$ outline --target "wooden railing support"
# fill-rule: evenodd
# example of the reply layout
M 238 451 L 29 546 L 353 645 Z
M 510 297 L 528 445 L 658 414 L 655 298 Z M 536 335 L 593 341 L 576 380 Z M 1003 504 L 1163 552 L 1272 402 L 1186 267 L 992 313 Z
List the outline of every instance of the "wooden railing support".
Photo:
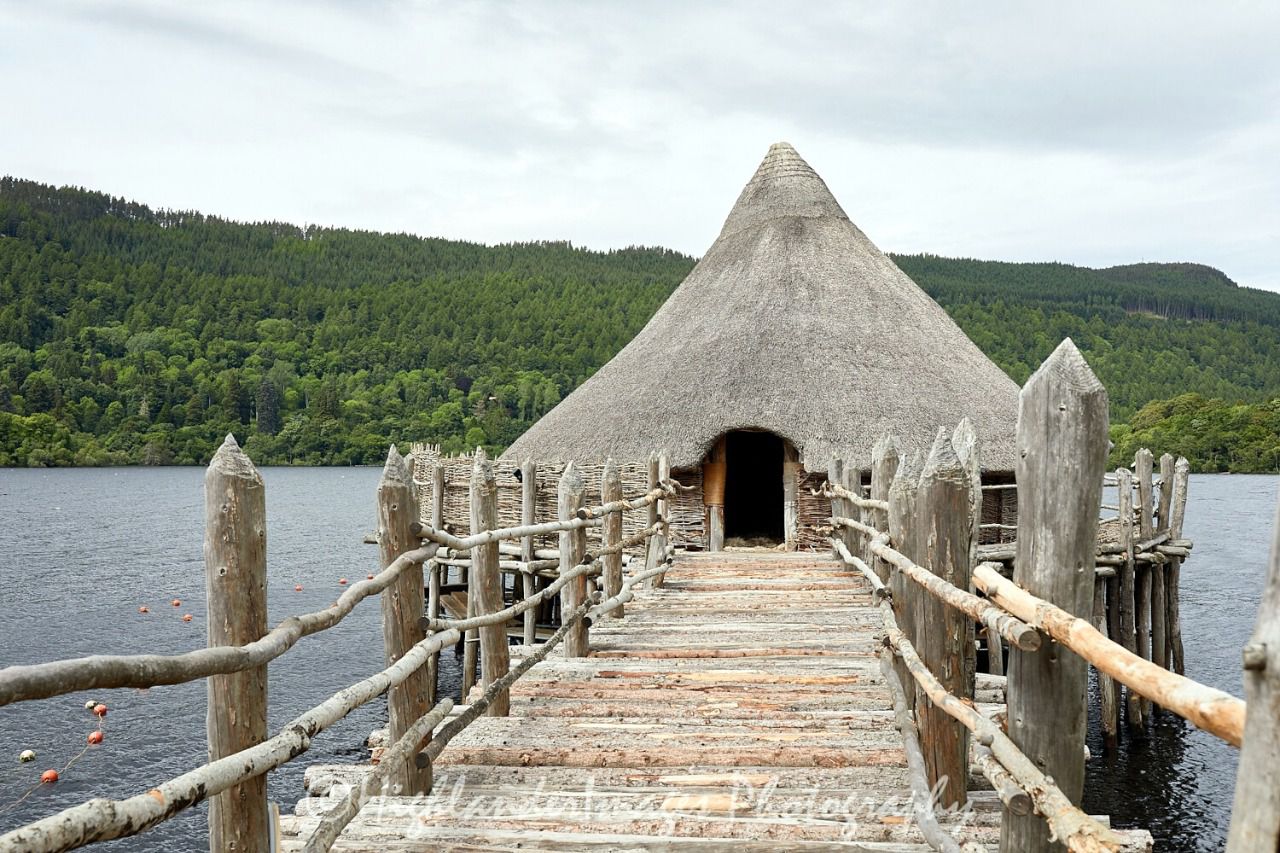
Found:
M 442 573 L 447 573 L 448 568 L 433 560 L 426 565 L 428 589 L 426 614 L 429 620 L 438 618 L 441 610 L 441 595 Z M 432 501 L 431 522 L 434 527 L 444 527 L 444 510 L 445 468 L 438 461 L 432 468 L 431 475 Z M 434 706 L 437 698 L 439 679 L 439 650 L 430 655 L 427 668 L 428 705 Z
M 411 472 L 394 444 L 390 449 L 377 490 L 378 535 L 381 566 L 388 567 L 403 553 L 418 548 L 419 542 L 411 527 L 419 518 Z M 381 595 L 381 606 L 385 656 L 388 665 L 395 663 L 426 636 L 421 624 L 425 608 L 423 572 L 420 564 L 407 569 Z M 430 711 L 427 670 L 424 666 L 388 691 L 389 739 L 394 743 L 404 736 L 418 719 Z M 410 757 L 388 773 L 389 793 L 407 796 L 429 793 L 431 786 L 431 767 L 418 767 L 415 755 Z
M 1244 688 L 1247 705 L 1244 739 L 1239 761 L 1226 853 L 1248 853 L 1280 850 L 1280 787 L 1276 783 L 1276 773 L 1280 763 L 1280 508 L 1275 520 L 1268 576 L 1260 603 L 1253 634 L 1243 651 Z
M 1180 615 L 1180 575 L 1181 557 L 1173 556 L 1168 566 L 1167 625 L 1171 664 L 1174 672 L 1185 675 L 1184 654 Z M 1183 527 L 1188 494 L 1190 467 L 1186 458 L 1180 457 L 1176 460 L 1169 526 L 1171 539 L 1182 539 Z
M 602 534 L 602 545 L 606 552 L 602 558 L 602 578 L 605 599 L 613 598 L 621 592 L 623 580 L 621 550 L 610 553 L 608 549 L 617 547 L 622 540 L 623 524 L 623 516 L 620 511 L 605 516 Z M 623 488 L 619 470 L 613 459 L 609 458 L 606 462 L 602 474 L 601 488 L 602 504 L 623 500 Z M 610 618 L 622 618 L 624 614 L 621 604 L 616 610 L 611 611 Z
M 574 463 L 570 462 L 563 471 L 558 487 L 558 518 L 562 521 L 572 520 L 583 503 L 585 484 Z M 566 574 L 582 563 L 585 553 L 585 529 L 579 528 L 561 532 L 559 536 L 560 572 Z M 586 576 L 579 576 L 563 587 L 560 596 L 562 618 L 575 612 L 587 599 Z M 580 620 L 565 634 L 565 657 L 586 657 L 589 652 L 589 638 L 585 620 Z
M 469 592 L 475 599 L 475 615 L 482 616 L 502 610 L 504 605 L 499 564 L 499 544 L 495 542 L 477 546 L 472 551 L 472 581 Z M 481 448 L 477 448 L 474 456 L 469 495 L 472 530 L 488 530 L 497 528 L 497 487 L 493 466 Z M 482 659 L 482 685 L 485 690 L 509 671 L 509 652 L 506 624 L 499 624 L 478 628 Z M 509 692 L 498 692 L 486 712 L 490 716 L 503 717 L 509 715 Z
M 908 453 L 901 458 L 889 490 L 888 530 L 893 548 L 914 561 L 918 556 L 915 535 L 917 531 L 916 519 L 919 472 L 917 457 L 914 453 Z M 889 583 L 896 622 L 909 642 L 914 643 L 916 632 L 915 608 L 918 597 L 923 594 L 916 585 L 911 583 L 898 572 L 893 572 Z M 909 707 L 915 709 L 917 692 L 911 675 L 900 659 L 895 662 L 900 679 L 906 687 L 906 700 Z
M 919 563 L 960 590 L 970 589 L 971 487 L 967 471 L 959 460 L 945 427 L 939 431 L 922 473 L 917 498 Z M 964 701 L 973 699 L 974 681 L 969 667 L 973 637 L 973 620 L 932 595 L 922 594 L 918 599 L 917 648 L 925 664 L 950 694 Z M 967 802 L 969 731 L 958 721 L 926 700 L 917 706 L 922 746 L 930 788 L 938 792 L 942 806 L 963 807 Z
M 1160 569 L 1160 565 L 1145 562 L 1135 565 L 1136 642 L 1138 654 L 1146 660 L 1155 660 L 1153 653 L 1153 616 L 1154 580 Z M 1144 448 L 1135 453 L 1134 469 L 1138 498 L 1138 541 L 1145 542 L 1154 537 L 1152 490 L 1153 457 L 1150 451 Z M 1144 697 L 1140 700 L 1143 721 L 1150 719 L 1152 705 L 1149 699 Z
M 1108 395 L 1071 340 L 1066 338 L 1028 381 L 1019 394 L 1016 477 L 1020 493 L 1015 578 L 1017 585 L 1076 616 L 1091 620 L 1097 524 L 1108 441 Z M 1030 760 L 1052 778 L 1071 803 L 1079 805 L 1084 781 L 1084 751 L 1087 717 L 1087 664 L 1082 658 L 1050 642 L 1034 652 L 1011 649 L 1008 683 L 1008 735 Z M 1050 840 L 1049 828 L 1039 815 L 1019 815 L 1006 811 L 1002 820 L 1000 853 L 1037 853 L 1063 848 Z
M 708 462 L 703 465 L 703 496 L 706 514 L 708 550 L 712 552 L 723 551 L 725 534 L 724 527 L 724 488 L 727 459 L 726 437 L 721 436 L 710 451 Z
M 647 461 L 647 491 L 651 492 L 659 486 L 659 465 L 657 453 L 653 451 Z M 664 557 L 657 547 L 657 537 L 651 537 L 647 544 L 645 567 L 646 571 L 656 568 L 662 561 Z M 656 523 L 659 516 L 659 507 L 656 502 L 648 506 L 648 526 L 652 527 Z
M 879 439 L 873 448 L 871 486 L 871 499 L 888 501 L 890 489 L 899 464 L 899 455 L 894 436 L 886 434 Z M 891 568 L 886 562 L 878 558 L 872 559 L 868 549 L 867 563 L 873 567 L 877 575 L 883 583 L 889 583 Z M 871 525 L 881 530 L 888 530 L 888 514 L 886 510 L 877 509 L 872 512 Z
M 1138 653 L 1137 628 L 1137 594 L 1132 495 L 1132 472 L 1125 468 L 1119 468 L 1116 473 L 1118 484 L 1119 529 L 1123 551 L 1121 555 L 1122 562 L 1119 568 L 1119 594 L 1120 644 L 1130 652 Z M 1138 730 L 1142 728 L 1142 698 L 1130 690 L 1125 690 L 1126 721 L 1131 729 Z
M 264 481 L 232 435 L 228 435 L 208 466 L 205 478 L 205 535 L 204 550 L 208 612 L 208 646 L 240 645 L 260 639 L 267 631 L 266 519 Z M 267 740 L 267 665 L 246 671 L 207 678 L 207 730 L 209 759 L 214 761 Z M 240 783 L 212 797 L 209 812 L 210 850 L 235 850 L 241 853 L 269 853 L 271 826 L 264 775 Z
M 979 438 L 969 418 L 961 418 L 952 436 L 952 445 L 965 472 L 969 486 L 969 571 L 978 564 L 977 553 L 981 525 L 982 495 L 980 448 Z M 991 659 L 993 655 L 999 661 L 994 674 L 1003 674 L 1003 649 L 1001 638 L 993 631 L 988 639 L 988 671 L 992 668 Z M 967 650 L 969 655 L 966 660 L 967 678 L 971 684 L 976 679 L 977 665 L 977 649 L 975 629 L 971 628 Z
M 657 517 L 664 522 L 664 527 L 651 538 L 655 553 L 655 567 L 659 566 L 666 562 L 669 542 L 671 504 L 669 498 L 662 498 L 656 502 L 657 506 Z M 658 484 L 666 483 L 671 477 L 671 470 L 668 453 L 664 450 L 658 453 L 657 462 Z M 651 586 L 658 589 L 665 583 L 665 573 L 660 573 L 652 579 Z
M 522 499 L 521 506 L 521 526 L 530 526 L 535 523 L 536 517 L 537 484 L 536 479 L 537 470 L 536 463 L 531 459 L 526 459 L 521 466 Z M 537 609 L 532 608 L 523 615 L 523 645 L 532 646 L 536 641 Z M 527 564 L 535 560 L 535 543 L 533 535 L 528 535 L 521 540 L 521 560 Z M 527 599 L 536 593 L 537 577 L 531 572 L 525 572 L 521 574 L 522 591 L 523 597 Z

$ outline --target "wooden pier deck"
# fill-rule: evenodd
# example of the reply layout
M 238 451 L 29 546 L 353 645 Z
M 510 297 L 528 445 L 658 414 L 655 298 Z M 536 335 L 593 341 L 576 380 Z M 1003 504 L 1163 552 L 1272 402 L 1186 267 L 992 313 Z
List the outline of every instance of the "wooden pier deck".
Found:
M 903 745 L 876 657 L 881 620 L 863 576 L 824 555 L 768 553 L 682 554 L 660 589 L 643 591 L 627 608 L 625 621 L 603 621 L 593 626 L 590 658 L 552 657 L 534 667 L 512 690 L 510 718 L 481 718 L 457 737 L 436 761 L 434 793 L 422 798 L 384 797 L 370 801 L 341 836 L 334 850 L 770 850 L 821 847 L 902 853 L 929 850 L 909 815 L 910 788 Z M 296 850 L 338 793 L 367 773 L 367 766 L 312 766 L 306 775 L 310 796 L 283 822 L 284 850 Z M 973 813 L 941 820 L 945 828 L 966 821 L 961 837 L 995 849 L 1001 817 L 994 792 L 973 791 Z

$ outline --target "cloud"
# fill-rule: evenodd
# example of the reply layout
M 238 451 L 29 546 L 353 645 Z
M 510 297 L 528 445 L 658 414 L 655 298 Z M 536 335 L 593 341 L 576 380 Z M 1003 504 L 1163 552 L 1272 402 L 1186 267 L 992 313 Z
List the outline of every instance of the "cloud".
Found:
M 769 142 L 789 138 L 820 171 L 854 219 L 885 249 L 1103 265 L 1141 260 L 1193 260 L 1213 264 L 1243 283 L 1280 289 L 1280 186 L 1273 153 L 1280 145 L 1280 6 L 1255 4 L 885 4 L 497 2 L 365 2 L 163 4 L 147 0 L 0 2 L 1 65 L 12 131 L 0 135 L 0 169 L 29 178 L 84 184 L 151 203 L 249 219 L 279 219 L 413 232 L 484 241 L 555 238 L 598 247 L 657 242 L 696 254 L 705 250 Z

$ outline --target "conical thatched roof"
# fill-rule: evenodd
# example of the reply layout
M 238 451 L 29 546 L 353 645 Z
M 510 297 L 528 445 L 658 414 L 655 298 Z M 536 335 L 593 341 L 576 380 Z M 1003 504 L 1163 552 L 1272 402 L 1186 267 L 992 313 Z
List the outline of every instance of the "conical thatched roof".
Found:
M 512 459 L 556 460 L 644 459 L 655 447 L 668 450 L 673 468 L 695 467 L 720 435 L 733 429 L 762 428 L 792 441 L 809 471 L 823 471 L 834 454 L 859 467 L 868 467 L 876 439 L 893 432 L 901 449 L 927 451 L 938 429 L 969 416 L 980 439 L 985 470 L 1013 470 L 1018 388 L 933 301 L 850 221 L 822 180 L 789 144 L 775 144 L 741 194 L 715 243 L 639 334 L 608 363 L 531 428 L 504 455 Z

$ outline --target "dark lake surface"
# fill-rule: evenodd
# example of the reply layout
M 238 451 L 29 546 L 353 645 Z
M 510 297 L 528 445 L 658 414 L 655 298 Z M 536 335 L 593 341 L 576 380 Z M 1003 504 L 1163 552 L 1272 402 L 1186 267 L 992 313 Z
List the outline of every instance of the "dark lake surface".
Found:
M 0 667 L 98 653 L 176 653 L 203 646 L 205 639 L 201 468 L 134 469 L 0 470 Z M 201 764 L 205 757 L 205 686 L 201 683 L 141 690 L 94 691 L 0 708 L 0 832 L 97 796 L 125 798 Z M 1240 696 L 1240 649 L 1250 633 L 1264 576 L 1279 477 L 1194 475 L 1185 532 L 1197 545 L 1182 575 L 1183 622 L 1188 675 Z M 1143 825 L 1155 832 L 1159 851 L 1219 851 L 1224 843 L 1235 770 L 1234 750 L 1166 715 L 1141 740 L 1123 742 L 1118 753 L 1106 754 L 1094 726 L 1086 808 L 1111 815 L 1119 826 Z M 263 471 L 267 491 L 270 621 L 328 605 L 340 594 L 339 577 L 360 578 L 377 568 L 377 549 L 360 541 L 374 526 L 373 496 L 380 471 L 372 468 L 268 468 Z M 270 667 L 271 730 L 383 665 L 378 602 L 366 600 L 339 627 L 303 641 Z M 370 703 L 315 739 L 310 754 L 270 775 L 269 794 L 287 812 L 302 795 L 302 772 L 307 763 L 362 760 L 367 733 L 386 723 L 385 701 Z M 141 836 L 101 845 L 110 850 L 204 851 L 207 844 L 203 805 Z M 104 745 L 89 750 L 55 786 L 41 786 L 15 809 L 10 806 L 30 790 L 44 769 L 61 767 L 82 748 L 95 723 L 83 704 L 90 698 L 109 704 Z M 450 652 L 442 656 L 443 679 L 456 685 L 456 663 Z M 28 747 L 40 755 L 34 763 L 18 764 L 17 754 Z

